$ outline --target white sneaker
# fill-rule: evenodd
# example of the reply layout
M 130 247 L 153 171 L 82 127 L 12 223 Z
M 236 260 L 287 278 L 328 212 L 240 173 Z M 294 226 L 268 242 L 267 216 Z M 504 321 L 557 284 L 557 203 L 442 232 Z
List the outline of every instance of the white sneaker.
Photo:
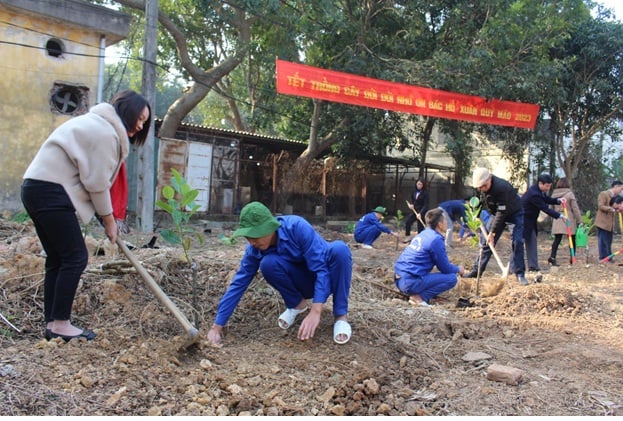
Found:
M 370 245 L 366 244 L 362 244 L 362 248 L 367 249 L 371 249 L 374 248 Z

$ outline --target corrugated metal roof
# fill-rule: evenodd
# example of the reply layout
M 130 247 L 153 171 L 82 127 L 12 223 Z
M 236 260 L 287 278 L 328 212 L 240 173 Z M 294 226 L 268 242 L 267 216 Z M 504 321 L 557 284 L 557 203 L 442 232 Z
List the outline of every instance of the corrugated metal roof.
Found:
M 229 129 L 218 128 L 186 123 L 181 123 L 179 127 L 198 131 L 206 134 L 217 135 L 228 135 L 230 138 L 232 135 L 256 142 L 263 141 L 268 141 L 284 145 L 290 145 L 298 149 L 304 150 L 307 146 L 307 141 L 303 141 L 283 138 L 261 134 Z M 156 128 L 159 128 L 162 121 L 161 119 L 156 119 Z
M 236 130 L 218 128 L 186 123 L 182 123 L 178 129 L 189 130 L 201 133 L 207 135 L 224 135 L 230 137 L 237 137 L 244 142 L 264 146 L 271 150 L 282 149 L 303 152 L 307 147 L 307 141 L 296 140 Z M 380 164 L 403 165 L 409 167 L 420 167 L 419 160 L 378 155 L 371 155 L 363 159 L 368 159 L 371 163 Z M 454 171 L 454 167 L 434 164 L 426 164 L 426 168 L 444 171 Z M 156 118 L 156 128 L 160 127 L 162 120 Z

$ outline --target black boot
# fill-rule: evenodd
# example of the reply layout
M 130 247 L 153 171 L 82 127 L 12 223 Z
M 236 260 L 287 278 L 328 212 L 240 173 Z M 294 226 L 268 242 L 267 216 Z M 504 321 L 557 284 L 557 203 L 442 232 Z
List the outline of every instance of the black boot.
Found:
M 552 266 L 559 266 L 556 261 L 556 258 L 554 257 L 549 257 L 548 259 L 548 263 Z

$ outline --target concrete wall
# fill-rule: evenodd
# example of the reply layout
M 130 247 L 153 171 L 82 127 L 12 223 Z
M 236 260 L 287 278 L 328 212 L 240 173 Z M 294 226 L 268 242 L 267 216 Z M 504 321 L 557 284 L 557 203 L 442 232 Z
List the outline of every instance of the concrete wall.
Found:
M 75 0 L 37 1 L 0 0 L 0 90 L 3 94 L 3 99 L 0 103 L 0 199 L 2 210 L 15 211 L 23 209 L 19 198 L 19 190 L 23 173 L 42 143 L 53 129 L 72 116 L 59 113 L 50 101 L 56 85 L 74 86 L 85 93 L 86 109 L 95 104 L 98 87 L 100 42 L 109 32 L 93 29 L 90 25 L 80 26 L 76 22 L 53 17 L 40 10 L 43 4 L 49 8 L 65 10 L 69 5 L 74 12 L 80 10 L 93 21 L 99 20 L 101 25 L 106 25 L 106 14 L 101 14 L 101 8 Z M 50 40 L 62 46 L 62 54 L 58 55 L 47 47 Z M 129 27 L 129 16 L 126 22 L 126 34 Z M 114 12 L 121 17 L 126 15 Z M 116 40 L 120 35 L 113 35 Z

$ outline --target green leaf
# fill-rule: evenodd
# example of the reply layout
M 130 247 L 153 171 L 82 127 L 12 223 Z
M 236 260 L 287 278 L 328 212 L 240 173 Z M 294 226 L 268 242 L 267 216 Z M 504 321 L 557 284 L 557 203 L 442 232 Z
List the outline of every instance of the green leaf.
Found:
M 191 238 L 189 237 L 185 237 L 183 240 L 183 246 L 185 250 L 189 250 L 191 247 Z
M 172 207 L 167 203 L 163 201 L 159 200 L 155 202 L 156 206 L 162 209 L 168 213 L 172 213 L 173 211 L 173 207 Z
M 168 186 L 164 186 L 162 190 L 162 194 L 165 199 L 170 200 L 174 198 L 175 193 L 174 189 L 170 186 L 166 185 Z
M 179 244 L 181 243 L 180 238 L 176 232 L 169 229 L 165 229 L 160 232 L 160 234 L 164 240 L 172 244 Z
M 184 194 L 182 198 L 181 205 L 183 207 L 185 207 L 194 201 L 197 196 L 198 196 L 199 192 L 198 190 L 190 190 Z

